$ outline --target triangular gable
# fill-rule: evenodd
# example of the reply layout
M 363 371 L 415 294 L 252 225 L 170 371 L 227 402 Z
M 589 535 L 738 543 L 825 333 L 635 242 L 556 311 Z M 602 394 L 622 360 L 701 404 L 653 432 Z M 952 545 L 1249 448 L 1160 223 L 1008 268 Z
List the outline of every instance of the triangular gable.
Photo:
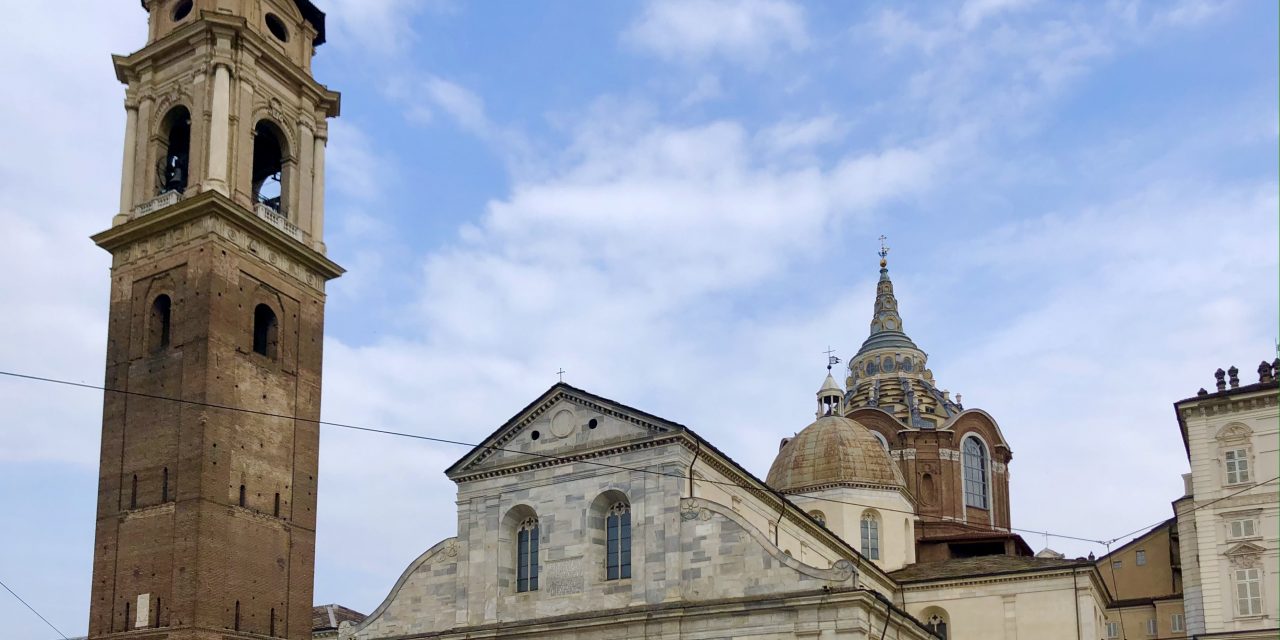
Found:
M 1264 553 L 1266 549 L 1257 545 L 1248 542 L 1244 542 L 1236 545 L 1223 554 L 1227 556 L 1254 556 Z
M 533 463 L 571 454 L 578 450 L 598 448 L 604 444 L 648 437 L 659 434 L 688 431 L 684 426 L 576 388 L 564 383 L 557 383 L 520 411 L 445 471 L 450 478 L 469 475 L 484 467 L 503 467 L 523 463 Z

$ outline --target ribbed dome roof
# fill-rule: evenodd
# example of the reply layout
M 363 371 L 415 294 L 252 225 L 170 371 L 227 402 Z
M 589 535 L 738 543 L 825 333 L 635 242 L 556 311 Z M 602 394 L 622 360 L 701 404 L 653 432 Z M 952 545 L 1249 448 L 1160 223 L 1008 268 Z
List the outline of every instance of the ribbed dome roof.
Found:
M 782 446 L 767 476 L 767 484 L 779 491 L 794 491 L 828 485 L 854 484 L 899 487 L 905 486 L 901 473 L 885 449 L 866 427 L 850 419 L 834 416 L 824 416 L 814 422 Z

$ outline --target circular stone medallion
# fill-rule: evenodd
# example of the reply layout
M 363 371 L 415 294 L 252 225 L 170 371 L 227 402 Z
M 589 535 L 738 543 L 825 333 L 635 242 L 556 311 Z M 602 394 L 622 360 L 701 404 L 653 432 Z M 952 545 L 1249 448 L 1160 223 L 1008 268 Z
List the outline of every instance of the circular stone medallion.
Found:
M 571 435 L 574 430 L 576 423 L 575 415 L 570 409 L 562 409 L 552 417 L 550 430 L 553 435 L 559 438 L 563 438 Z

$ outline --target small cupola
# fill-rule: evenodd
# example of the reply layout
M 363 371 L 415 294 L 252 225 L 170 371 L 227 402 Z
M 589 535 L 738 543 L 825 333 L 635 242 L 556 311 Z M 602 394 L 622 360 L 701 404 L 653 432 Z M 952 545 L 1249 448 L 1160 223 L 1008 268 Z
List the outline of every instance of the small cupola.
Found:
M 828 374 L 817 394 L 818 406 L 816 417 L 821 418 L 827 416 L 840 416 L 844 393 L 835 380 L 828 366 Z

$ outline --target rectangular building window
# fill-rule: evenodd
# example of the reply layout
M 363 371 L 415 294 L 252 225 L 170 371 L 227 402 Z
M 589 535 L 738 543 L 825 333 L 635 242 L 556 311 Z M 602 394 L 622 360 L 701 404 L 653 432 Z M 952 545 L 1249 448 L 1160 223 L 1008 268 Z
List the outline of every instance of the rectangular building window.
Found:
M 1112 563 L 1112 569 L 1120 569 L 1122 568 L 1123 564 L 1122 560 L 1114 560 Z
M 1156 619 L 1152 618 L 1147 620 L 1146 625 L 1146 631 L 1148 636 L 1156 636 L 1158 630 L 1157 623 Z
M 1253 616 L 1262 614 L 1262 603 L 1260 591 L 1260 569 L 1256 568 L 1235 570 L 1235 580 L 1238 616 Z
M 1247 482 L 1250 480 L 1246 448 L 1231 450 L 1225 452 L 1225 457 L 1226 479 L 1227 484 L 1235 484 Z
M 1230 538 L 1247 538 L 1255 536 L 1255 523 L 1252 517 L 1230 521 Z
M 1173 614 L 1171 622 L 1171 630 L 1177 632 L 1181 632 L 1185 631 L 1185 620 L 1183 614 Z
M 1119 624 L 1116 622 L 1106 622 L 1106 634 L 1108 639 L 1119 639 Z
M 1146 557 L 1145 550 L 1137 550 L 1135 554 L 1135 564 L 1138 566 L 1145 566 L 1146 562 Z

